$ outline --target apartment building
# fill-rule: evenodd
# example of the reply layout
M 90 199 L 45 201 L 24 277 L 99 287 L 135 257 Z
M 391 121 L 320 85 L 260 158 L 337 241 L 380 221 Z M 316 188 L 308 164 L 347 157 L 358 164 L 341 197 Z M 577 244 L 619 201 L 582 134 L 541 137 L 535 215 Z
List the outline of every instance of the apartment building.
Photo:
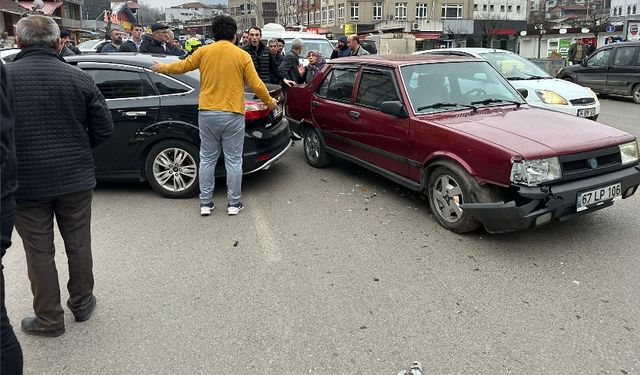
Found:
M 245 30 L 252 26 L 256 25 L 262 27 L 264 24 L 278 22 L 277 0 L 271 0 L 267 1 L 259 0 L 228 0 L 228 10 L 230 15 L 236 20 L 239 29 Z
M 199 2 L 191 2 L 182 4 L 165 9 L 165 22 L 170 23 L 183 23 L 189 21 L 194 21 L 213 18 L 215 16 L 223 13 L 223 10 L 213 5 L 204 4 Z
M 514 20 L 527 20 L 527 0 L 474 0 L 474 19 L 480 20 L 485 19 Z

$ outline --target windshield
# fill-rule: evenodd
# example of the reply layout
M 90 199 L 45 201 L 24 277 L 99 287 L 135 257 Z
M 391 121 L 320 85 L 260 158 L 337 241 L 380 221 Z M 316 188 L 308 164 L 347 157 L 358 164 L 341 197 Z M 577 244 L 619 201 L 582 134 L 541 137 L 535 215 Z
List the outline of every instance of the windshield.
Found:
M 529 79 L 545 79 L 552 78 L 550 75 L 531 61 L 513 53 L 497 52 L 491 52 L 489 53 L 483 53 L 481 56 L 485 59 L 508 79 L 518 80 Z
M 93 40 L 89 40 L 81 43 L 77 45 L 77 48 L 80 49 L 88 50 L 91 49 L 95 49 L 96 46 L 103 41 L 105 40 L 101 39 L 95 39 Z
M 318 50 L 322 55 L 325 59 L 329 59 L 333 51 L 333 47 L 329 40 L 325 39 L 306 39 L 302 38 L 304 45 L 303 50 L 300 56 L 301 59 L 306 59 L 307 55 L 310 50 Z M 291 48 L 291 44 L 293 39 L 285 39 L 285 47 L 284 52 L 287 53 Z
M 431 63 L 405 66 L 401 68 L 402 78 L 414 112 L 420 114 L 447 111 L 468 108 L 474 108 L 512 104 L 522 104 L 523 100 L 517 91 L 497 72 L 487 62 L 481 61 L 440 63 Z

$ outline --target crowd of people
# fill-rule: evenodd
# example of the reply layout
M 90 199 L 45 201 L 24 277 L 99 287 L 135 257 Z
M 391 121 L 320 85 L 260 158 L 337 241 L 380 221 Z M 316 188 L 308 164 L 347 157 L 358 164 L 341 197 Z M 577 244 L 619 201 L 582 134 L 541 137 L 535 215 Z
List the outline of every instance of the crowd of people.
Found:
M 113 122 L 105 99 L 90 76 L 75 66 L 66 63 L 64 56 L 81 53 L 69 40 L 70 32 L 60 29 L 52 18 L 39 15 L 23 17 L 16 25 L 16 40 L 21 51 L 11 64 L 0 65 L 0 96 L 2 128 L 1 190 L 2 196 L 2 257 L 10 246 L 14 224 L 22 240 L 33 297 L 34 316 L 24 318 L 20 325 L 25 334 L 55 337 L 65 333 L 65 322 L 55 261 L 54 218 L 64 242 L 69 270 L 67 307 L 78 323 L 88 320 L 96 307 L 91 244 L 91 215 L 92 191 L 96 184 L 92 149 L 102 143 L 113 132 Z M 151 26 L 152 35 L 145 35 L 143 25 L 134 25 L 129 37 L 119 30 L 111 30 L 97 52 L 135 52 L 174 55 L 184 57 L 171 64 L 153 63 L 152 70 L 168 74 L 178 74 L 199 68 L 201 79 L 199 102 L 200 164 L 199 169 L 200 215 L 207 216 L 213 212 L 214 170 L 220 153 L 224 155 L 227 178 L 227 214 L 233 216 L 245 208 L 241 200 L 242 158 L 245 128 L 244 89 L 247 84 L 270 110 L 281 104 L 271 96 L 265 83 L 280 84 L 284 88 L 310 82 L 326 65 L 326 57 L 316 50 L 307 52 L 309 63 L 306 67 L 299 62 L 305 45 L 302 39 L 294 39 L 288 52 L 284 54 L 285 40 L 278 38 L 262 42 L 262 30 L 255 25 L 240 36 L 233 18 L 222 15 L 214 18 L 212 25 L 214 42 L 206 44 L 192 38 L 182 47 L 167 26 L 158 23 Z M 12 329 L 5 306 L 4 277 L 2 273 L 1 374 L 22 374 L 23 363 L 21 347 Z M 332 58 L 368 54 L 360 45 L 356 35 L 340 38 Z

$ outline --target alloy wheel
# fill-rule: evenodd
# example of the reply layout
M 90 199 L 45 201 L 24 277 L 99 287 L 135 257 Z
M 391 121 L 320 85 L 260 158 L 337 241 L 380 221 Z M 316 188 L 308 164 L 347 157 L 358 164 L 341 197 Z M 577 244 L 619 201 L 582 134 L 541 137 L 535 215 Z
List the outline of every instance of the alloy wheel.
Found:
M 458 182 L 451 175 L 442 175 L 437 178 L 432 187 L 432 196 L 433 202 L 438 214 L 446 221 L 450 223 L 455 223 L 461 219 L 462 215 L 462 210 L 460 206 L 464 201 L 463 193 Z
M 306 141 L 304 144 L 305 152 L 309 160 L 316 161 L 318 160 L 320 156 L 321 146 L 319 137 L 315 131 L 309 131 Z
M 168 148 L 158 153 L 153 162 L 153 175 L 158 184 L 163 188 L 169 191 L 176 192 L 185 191 L 196 182 L 197 172 L 197 164 L 192 155 L 188 152 L 179 148 Z

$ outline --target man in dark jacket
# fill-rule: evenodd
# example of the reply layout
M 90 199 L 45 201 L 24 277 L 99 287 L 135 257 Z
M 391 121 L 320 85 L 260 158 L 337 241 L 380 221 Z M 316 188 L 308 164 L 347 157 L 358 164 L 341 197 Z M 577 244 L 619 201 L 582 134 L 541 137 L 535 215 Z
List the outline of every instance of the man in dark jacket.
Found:
M 0 153 L 0 193 L 1 197 L 0 208 L 1 213 L 0 220 L 1 231 L 0 236 L 0 259 L 5 256 L 6 251 L 11 245 L 11 239 L 14 222 L 13 213 L 15 205 L 14 193 L 17 187 L 17 167 L 14 138 L 14 124 L 15 120 L 13 109 L 15 105 L 11 91 L 7 81 L 7 76 L 4 69 L 4 65 L 0 65 L 0 130 L 1 134 Z M 0 260 L 1 305 L 0 324 L 0 374 L 23 374 L 23 357 L 21 347 L 16 337 L 7 314 L 5 303 L 5 288 L 3 266 Z
M 56 52 L 60 44 L 59 29 L 54 20 L 46 16 L 32 15 L 19 20 L 16 26 L 17 43 L 22 50 L 6 68 L 15 96 L 16 121 L 15 136 L 18 188 L 16 192 L 15 226 L 22 239 L 33 296 L 35 316 L 23 319 L 21 326 L 24 333 L 46 336 L 59 336 L 65 332 L 64 313 L 61 305 L 58 276 L 55 264 L 54 232 L 53 228 L 54 216 L 64 241 L 69 270 L 67 306 L 79 322 L 89 319 L 96 305 L 93 289 L 94 284 L 91 244 L 91 212 L 92 190 L 96 184 L 92 148 L 98 146 L 111 134 L 113 127 L 111 116 L 104 98 L 89 75 L 76 67 L 66 63 Z
M 76 46 L 72 44 L 71 39 L 70 41 L 71 34 L 69 30 L 61 30 L 60 35 L 61 40 L 61 44 L 68 48 L 73 53 L 78 55 L 82 53 L 81 52 Z
M 174 48 L 171 44 L 167 43 L 168 37 L 168 31 L 169 27 L 167 25 L 159 24 L 154 24 L 151 26 L 152 36 L 146 35 L 143 36 L 139 51 L 142 53 L 165 54 L 180 56 L 184 55 L 184 51 Z
M 261 42 L 261 29 L 256 26 L 252 26 L 248 31 L 249 41 L 250 42 L 240 47 L 251 55 L 254 66 L 259 76 L 263 82 L 277 84 L 281 81 L 278 78 L 278 66 L 274 58 L 271 54 L 269 49 Z
M 292 41 L 292 49 L 286 54 L 284 59 L 279 68 L 279 76 L 283 83 L 284 88 L 300 83 L 304 83 L 304 69 L 300 63 L 299 57 L 304 47 L 304 43 L 302 39 L 297 38 Z
M 332 53 L 330 58 L 333 59 L 341 57 L 347 57 L 351 55 L 351 51 L 348 47 L 348 43 L 347 38 L 346 36 L 342 36 L 338 38 L 337 46 L 336 47 Z
M 139 24 L 135 24 L 132 29 L 131 34 L 131 38 L 121 44 L 119 52 L 138 52 L 141 46 L 142 40 L 142 35 L 144 32 L 143 26 Z

